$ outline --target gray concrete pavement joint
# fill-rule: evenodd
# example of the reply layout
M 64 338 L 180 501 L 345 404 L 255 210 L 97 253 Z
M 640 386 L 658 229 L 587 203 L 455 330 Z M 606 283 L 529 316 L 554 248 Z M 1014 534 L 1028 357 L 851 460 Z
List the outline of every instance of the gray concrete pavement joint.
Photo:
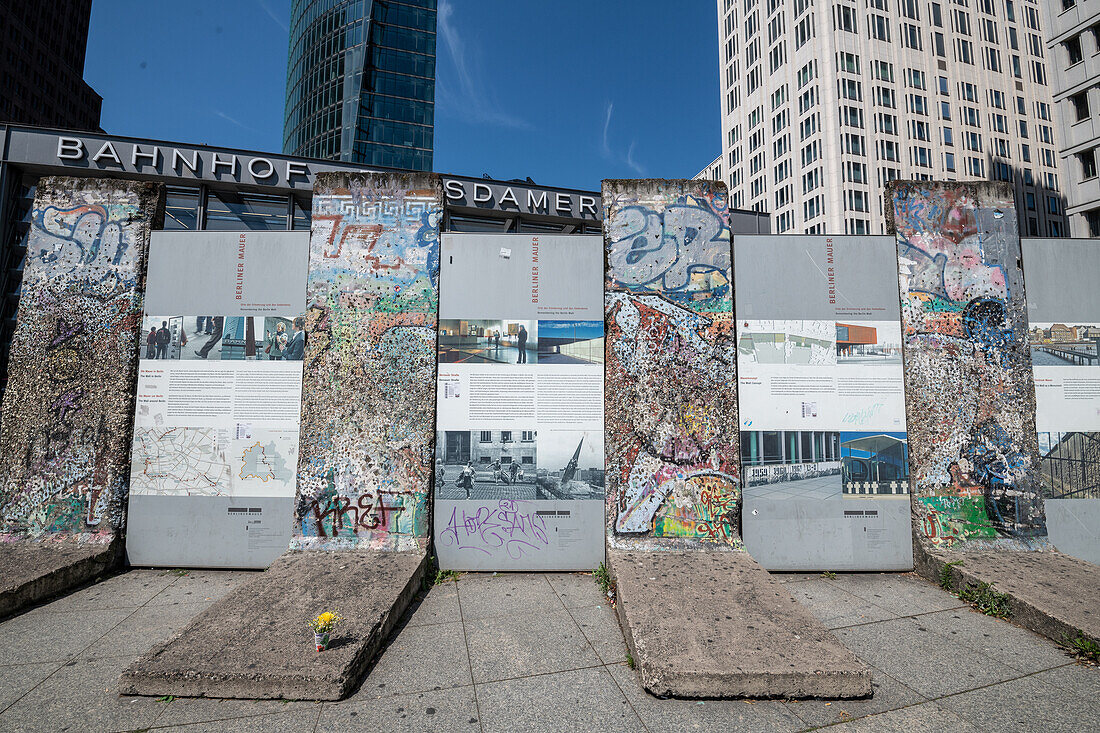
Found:
M 484 733 L 484 724 L 480 708 L 480 703 L 478 697 L 477 683 L 474 678 L 473 667 L 465 621 L 462 609 L 462 601 L 460 583 L 461 578 L 454 581 L 456 584 L 456 593 L 458 604 L 460 625 L 462 629 L 464 643 L 466 648 L 467 661 L 469 669 L 475 705 L 475 709 L 477 713 L 479 730 Z

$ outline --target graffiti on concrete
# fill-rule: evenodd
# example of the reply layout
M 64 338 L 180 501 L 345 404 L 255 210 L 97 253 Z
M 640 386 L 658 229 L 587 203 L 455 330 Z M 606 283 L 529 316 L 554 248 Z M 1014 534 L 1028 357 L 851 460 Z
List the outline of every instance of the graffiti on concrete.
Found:
M 891 184 L 886 194 L 897 241 L 904 339 L 907 418 L 917 526 L 934 545 L 950 546 L 964 540 L 979 541 L 1003 538 L 1025 544 L 1046 534 L 1039 488 L 1038 453 L 1034 423 L 1034 397 L 1016 216 L 1011 187 L 994 184 L 912 182 Z
M 15 333 L 12 342 L 0 440 L 0 504 L 4 539 L 72 539 L 109 542 L 124 521 L 141 311 L 141 293 L 149 233 L 156 225 L 163 189 L 153 184 L 70 178 L 44 178 L 38 184 L 27 241 L 27 255 Z
M 321 174 L 315 182 L 307 296 L 308 300 L 296 522 L 292 547 L 314 550 L 354 547 L 401 550 L 424 546 L 427 542 L 428 504 L 434 436 L 436 332 L 438 303 L 439 227 L 442 211 L 440 183 L 434 175 L 362 174 Z
M 720 183 L 698 181 L 604 181 L 607 276 L 605 303 L 607 350 L 605 394 L 609 533 L 612 542 L 631 538 L 679 538 L 703 540 L 740 547 L 739 521 L 740 501 L 736 391 L 736 347 L 732 309 L 730 244 L 727 191 Z

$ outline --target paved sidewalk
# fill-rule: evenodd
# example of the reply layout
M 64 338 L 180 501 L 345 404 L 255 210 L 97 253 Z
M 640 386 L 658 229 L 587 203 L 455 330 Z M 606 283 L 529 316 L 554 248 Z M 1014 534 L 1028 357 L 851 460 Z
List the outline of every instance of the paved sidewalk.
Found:
M 132 570 L 0 624 L 0 730 L 131 730 L 162 728 L 186 731 L 539 731 L 693 730 L 799 731 L 840 722 L 830 731 L 959 731 L 1000 730 L 1080 733 L 1100 717 L 1100 669 L 1080 666 L 1045 638 L 970 610 L 938 588 L 912 575 L 781 575 L 789 590 L 874 669 L 875 697 L 865 701 L 662 701 L 644 693 L 626 662 L 626 650 L 613 613 L 589 576 L 574 574 L 471 574 L 432 589 L 410 612 L 362 687 L 347 700 L 334 703 L 185 699 L 119 698 L 117 676 L 149 647 L 181 629 L 205 607 L 253 574 L 245 572 Z M 303 631 L 303 654 L 311 641 Z

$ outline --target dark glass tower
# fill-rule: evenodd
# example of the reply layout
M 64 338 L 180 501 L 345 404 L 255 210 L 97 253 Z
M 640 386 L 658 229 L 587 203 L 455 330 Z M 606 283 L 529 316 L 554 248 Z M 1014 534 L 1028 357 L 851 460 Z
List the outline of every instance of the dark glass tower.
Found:
M 432 170 L 436 33 L 436 0 L 292 0 L 283 150 L 286 154 L 426 171 Z

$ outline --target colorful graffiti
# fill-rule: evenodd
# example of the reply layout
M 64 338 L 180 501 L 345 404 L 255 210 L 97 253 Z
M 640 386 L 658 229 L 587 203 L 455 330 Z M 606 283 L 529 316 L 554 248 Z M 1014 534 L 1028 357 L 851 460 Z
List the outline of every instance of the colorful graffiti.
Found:
M 605 311 L 607 334 L 606 388 L 605 393 L 609 540 L 620 543 L 653 538 L 697 539 L 740 548 L 740 500 L 736 390 L 736 347 L 732 309 L 732 280 L 727 191 L 720 183 L 700 181 L 604 181 L 603 193 L 607 272 Z
M 434 437 L 436 334 L 438 301 L 439 233 L 443 197 L 438 177 L 430 174 L 320 174 L 315 182 L 307 296 L 308 300 L 299 467 L 294 549 L 370 548 L 400 550 L 427 546 L 428 504 Z
M 911 467 L 917 525 L 933 544 L 951 546 L 963 540 L 1004 540 L 1022 545 L 1041 543 L 1045 528 L 1038 473 L 1038 452 L 1034 422 L 1035 405 L 1016 217 L 1011 187 L 1003 184 L 896 182 L 887 187 L 887 208 L 896 234 L 904 332 L 905 380 Z
M 0 505 L 3 539 L 70 539 L 107 543 L 124 524 L 145 261 L 150 231 L 158 227 L 163 205 L 163 188 L 154 184 L 57 177 L 40 180 L 31 217 L 21 298 L 11 350 L 0 440 Z

